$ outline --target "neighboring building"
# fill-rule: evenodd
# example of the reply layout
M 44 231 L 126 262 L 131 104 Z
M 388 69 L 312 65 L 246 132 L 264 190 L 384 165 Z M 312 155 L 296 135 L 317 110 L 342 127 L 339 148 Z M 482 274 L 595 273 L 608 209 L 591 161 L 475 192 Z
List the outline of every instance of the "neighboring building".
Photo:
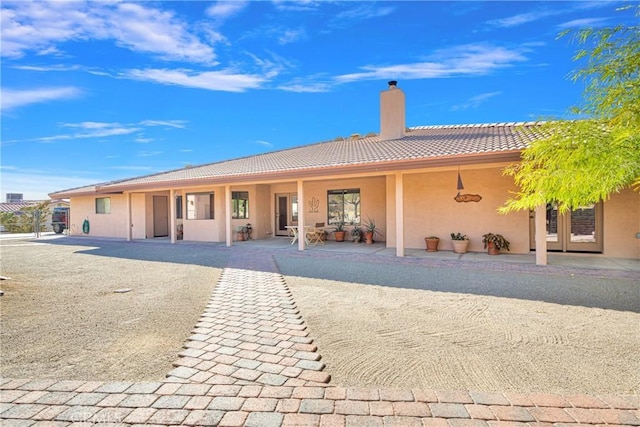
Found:
M 91 235 L 131 240 L 169 236 L 174 243 L 179 233 L 186 240 L 232 243 L 234 228 L 251 222 L 254 240 L 287 235 L 289 225 L 323 223 L 330 225 L 342 219 L 347 223 L 364 224 L 368 218 L 374 219 L 387 246 L 395 248 L 397 256 L 404 256 L 404 248 L 425 248 L 424 238 L 433 234 L 441 237 L 440 250 L 452 250 L 449 233 L 460 232 L 471 237 L 469 251 L 483 251 L 482 235 L 489 232 L 503 234 L 511 243 L 511 253 L 527 253 L 535 249 L 538 264 L 546 263 L 546 250 L 601 253 L 609 257 L 640 258 L 640 201 L 638 193 L 628 189 L 613 195 L 608 201 L 560 215 L 552 206 L 539 208 L 535 213 L 521 212 L 500 215 L 496 211 L 517 188 L 512 179 L 502 173 L 504 167 L 520 160 L 520 154 L 529 142 L 519 128 L 536 129 L 536 123 L 517 123 L 405 127 L 405 94 L 391 81 L 389 89 L 381 92 L 381 134 L 351 137 L 215 163 L 56 192 L 51 197 L 70 199 L 72 211 L 72 234 L 81 234 L 82 225 L 73 218 L 89 219 Z M 304 239 L 299 240 L 299 249 L 304 249 Z M 459 176 L 464 188 L 459 189 Z
M 20 215 L 24 209 L 36 206 L 43 203 L 48 202 L 49 212 L 46 218 L 44 219 L 45 225 L 44 231 L 52 231 L 51 220 L 51 213 L 54 207 L 69 207 L 70 203 L 66 200 L 55 199 L 53 200 L 23 200 L 23 195 L 19 193 L 7 193 L 6 196 L 7 203 L 0 203 L 0 213 L 12 213 L 16 215 Z M 1 231 L 5 231 L 3 225 Z

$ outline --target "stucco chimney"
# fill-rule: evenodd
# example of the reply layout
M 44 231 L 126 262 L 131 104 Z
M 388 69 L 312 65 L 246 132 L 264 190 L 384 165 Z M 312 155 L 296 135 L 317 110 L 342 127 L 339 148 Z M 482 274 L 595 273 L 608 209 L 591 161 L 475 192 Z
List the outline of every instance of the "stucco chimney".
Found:
M 398 139 L 404 137 L 406 132 L 405 113 L 405 96 L 402 90 L 397 87 L 397 81 L 388 81 L 389 86 L 388 90 L 380 92 L 380 137 L 382 141 Z

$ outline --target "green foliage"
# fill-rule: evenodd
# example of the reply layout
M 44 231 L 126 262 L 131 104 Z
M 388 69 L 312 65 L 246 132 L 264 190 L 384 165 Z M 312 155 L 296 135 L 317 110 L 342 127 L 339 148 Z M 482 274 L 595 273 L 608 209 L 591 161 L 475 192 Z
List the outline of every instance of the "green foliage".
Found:
M 14 233 L 23 233 L 34 232 L 36 221 L 38 218 L 39 231 L 44 231 L 46 221 L 50 213 L 49 206 L 49 202 L 47 201 L 34 206 L 23 208 L 20 214 L 12 213 L 0 213 L 0 222 L 4 227 L 7 232 Z
M 558 203 L 561 212 L 606 200 L 611 194 L 633 185 L 637 190 L 640 183 L 640 26 L 619 26 L 611 28 L 587 29 L 573 33 L 573 38 L 581 47 L 573 59 L 587 62 L 570 76 L 574 81 L 585 80 L 584 104 L 571 110 L 585 119 L 570 121 L 551 121 L 534 130 L 522 130 L 525 138 L 535 137 L 530 146 L 522 152 L 522 163 L 505 168 L 504 173 L 513 177 L 520 190 L 498 210 L 503 213 L 516 210 L 531 209 L 547 203 Z M 636 16 L 640 16 L 640 6 L 623 8 L 634 10 Z M 525 135 L 532 131 L 536 135 Z M 561 37 L 572 33 L 564 32 Z
M 457 233 L 451 233 L 450 235 L 452 240 L 469 240 L 468 236 L 459 232 Z

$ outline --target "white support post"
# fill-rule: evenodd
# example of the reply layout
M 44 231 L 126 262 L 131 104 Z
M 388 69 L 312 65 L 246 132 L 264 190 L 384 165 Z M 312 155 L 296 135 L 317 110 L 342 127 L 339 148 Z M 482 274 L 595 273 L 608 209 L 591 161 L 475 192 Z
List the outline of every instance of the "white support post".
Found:
M 170 234 L 170 238 L 171 244 L 176 244 L 176 214 L 175 216 L 176 208 L 176 190 L 170 190 L 169 211 Z
M 232 246 L 232 228 L 231 224 L 232 212 L 231 213 L 232 205 L 232 194 L 230 185 L 225 185 L 225 198 L 224 202 L 225 210 L 225 232 L 226 246 L 228 247 Z
M 403 186 L 403 174 L 399 172 L 396 174 L 395 181 L 395 199 L 396 221 L 395 225 L 396 229 L 396 257 L 404 257 L 404 219 Z
M 297 183 L 298 209 L 298 251 L 305 251 L 305 220 L 304 213 L 305 209 L 304 200 L 304 186 L 302 180 L 298 180 Z
M 546 205 L 539 205 L 535 211 L 535 238 L 536 260 L 536 265 L 547 265 L 547 249 L 546 232 L 547 228 L 546 219 Z
M 133 228 L 132 219 L 132 199 L 131 201 L 132 194 L 133 193 L 129 192 L 127 193 L 126 194 L 126 203 L 127 219 L 126 223 L 127 225 L 126 240 L 131 242 L 132 238 L 132 226 Z

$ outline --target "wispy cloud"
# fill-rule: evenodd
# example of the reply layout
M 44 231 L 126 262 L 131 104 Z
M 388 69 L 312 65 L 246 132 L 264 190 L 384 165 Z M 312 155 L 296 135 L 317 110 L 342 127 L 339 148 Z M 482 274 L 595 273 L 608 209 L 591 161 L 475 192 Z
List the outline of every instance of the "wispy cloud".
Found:
M 502 68 L 510 67 L 516 63 L 528 60 L 525 55 L 526 49 L 520 48 L 513 49 L 485 44 L 468 44 L 438 51 L 428 57 L 426 61 L 402 64 L 379 66 L 370 65 L 361 67 L 363 71 L 358 73 L 354 73 L 337 76 L 335 80 L 340 83 L 345 83 L 362 80 L 385 79 L 393 78 L 414 79 L 437 78 L 459 76 L 485 75 Z
M 181 120 L 167 120 L 163 121 L 153 120 L 145 120 L 138 123 L 124 124 L 113 122 L 96 122 L 88 121 L 76 123 L 57 123 L 58 127 L 64 129 L 68 128 L 76 130 L 76 132 L 35 138 L 25 140 L 3 141 L 3 144 L 9 144 L 25 142 L 54 143 L 58 141 L 81 139 L 100 138 L 104 138 L 134 134 L 139 132 L 143 132 L 145 128 L 162 126 L 181 129 L 186 128 L 187 121 Z M 137 142 L 150 142 L 154 139 L 145 138 L 141 135 L 134 139 Z
M 500 18 L 489 21 L 487 24 L 495 27 L 508 28 L 518 26 L 540 20 L 550 16 L 559 15 L 566 12 L 562 9 L 545 9 L 536 11 L 523 13 L 504 18 Z
M 262 140 L 256 140 L 255 143 L 259 145 L 265 146 L 270 148 L 274 146 L 272 143 Z
M 462 104 L 457 105 L 453 105 L 451 108 L 452 111 L 461 111 L 478 108 L 482 104 L 489 99 L 497 96 L 503 93 L 500 91 L 496 91 L 494 92 L 490 92 L 481 94 L 470 98 L 469 100 Z
M 610 20 L 607 18 L 586 18 L 582 19 L 577 19 L 562 23 L 555 27 L 559 30 L 563 30 L 573 28 L 577 28 L 598 27 L 606 24 Z
M 362 3 L 355 7 L 339 13 L 335 16 L 335 20 L 346 20 L 350 21 L 357 20 L 367 20 L 369 19 L 387 16 L 395 11 L 395 7 L 389 6 L 381 6 L 377 3 Z
M 201 40 L 188 23 L 176 16 L 174 12 L 152 7 L 138 3 L 112 2 L 52 2 L 32 1 L 5 3 L 2 8 L 2 57 L 19 58 L 30 52 L 40 55 L 61 55 L 62 43 L 89 39 L 100 40 L 113 40 L 118 46 L 132 51 L 150 53 L 161 59 L 213 64 L 216 56 L 212 47 Z
M 531 23 L 553 16 L 557 16 L 572 13 L 577 11 L 584 10 L 607 7 L 615 7 L 618 2 L 612 1 L 584 1 L 580 2 L 556 2 L 551 6 L 552 2 L 547 2 L 544 8 L 540 8 L 536 10 L 507 17 L 494 19 L 487 22 L 488 25 L 501 28 L 509 28 Z M 590 26 L 589 20 L 585 20 L 585 26 Z M 577 23 L 582 20 L 576 20 Z
M 164 153 L 161 151 L 139 151 L 136 155 L 139 157 L 152 157 L 161 155 Z
M 140 121 L 140 125 L 147 126 L 161 126 L 177 128 L 181 129 L 186 128 L 187 120 L 168 120 L 170 121 L 162 120 L 145 120 L 141 122 Z
M 216 2 L 207 8 L 205 12 L 207 16 L 215 19 L 221 21 L 223 21 L 231 17 L 236 15 L 246 8 L 249 2 L 245 1 L 238 0 L 236 1 L 220 1 Z
M 124 77 L 145 81 L 149 81 L 157 83 L 216 91 L 237 92 L 243 92 L 248 89 L 257 88 L 268 79 L 265 77 L 253 74 L 242 74 L 227 70 L 219 71 L 200 72 L 186 69 L 133 69 L 125 73 Z
M 43 88 L 23 90 L 18 90 L 2 88 L 2 98 L 0 104 L 3 111 L 32 104 L 55 101 L 66 100 L 78 97 L 82 95 L 82 90 L 75 87 L 62 87 L 58 88 Z

